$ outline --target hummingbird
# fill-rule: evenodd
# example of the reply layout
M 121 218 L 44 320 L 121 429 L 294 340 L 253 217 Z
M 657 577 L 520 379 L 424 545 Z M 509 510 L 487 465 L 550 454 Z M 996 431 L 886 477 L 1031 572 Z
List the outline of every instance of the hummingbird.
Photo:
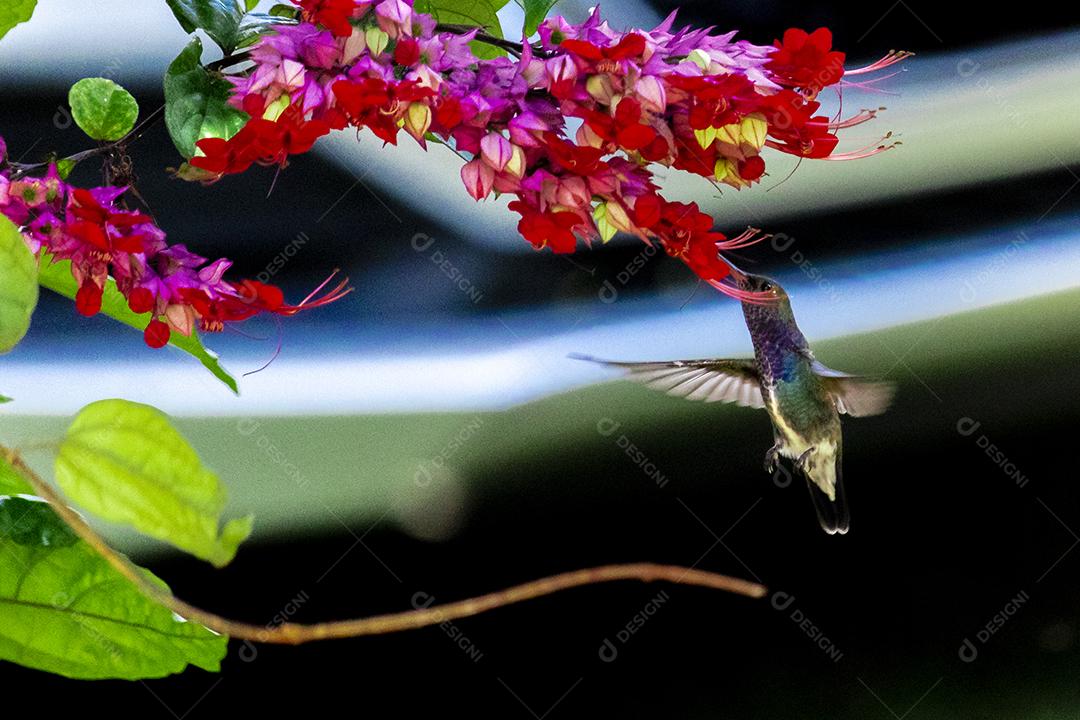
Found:
M 580 355 L 570 356 L 619 368 L 627 374 L 627 378 L 677 397 L 708 402 L 732 402 L 742 406 L 766 410 L 773 426 L 774 444 L 765 454 L 765 471 L 773 473 L 780 457 L 792 460 L 796 471 L 806 479 L 820 525 L 829 535 L 849 532 L 850 516 L 842 481 L 842 438 L 840 414 L 856 417 L 879 415 L 887 409 L 895 392 L 894 384 L 832 370 L 816 359 L 795 320 L 788 295 L 778 283 L 768 277 L 746 273 L 733 267 L 725 281 L 741 291 L 743 315 L 754 347 L 753 359 L 711 359 L 647 362 L 616 362 Z

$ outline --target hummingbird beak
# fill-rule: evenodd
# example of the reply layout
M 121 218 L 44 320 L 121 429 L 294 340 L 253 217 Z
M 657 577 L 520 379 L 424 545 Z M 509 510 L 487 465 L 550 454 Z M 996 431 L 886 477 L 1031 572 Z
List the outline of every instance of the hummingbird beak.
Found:
M 736 289 L 742 290 L 746 289 L 748 279 L 747 274 L 732 263 L 728 258 L 724 257 L 724 260 L 730 268 L 730 273 L 721 281 L 724 283 Z

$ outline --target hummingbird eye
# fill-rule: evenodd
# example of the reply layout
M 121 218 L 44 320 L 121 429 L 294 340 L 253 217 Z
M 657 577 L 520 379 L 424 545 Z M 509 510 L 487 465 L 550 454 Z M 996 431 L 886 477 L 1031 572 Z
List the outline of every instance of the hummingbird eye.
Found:
M 761 288 L 762 291 L 768 292 L 772 290 L 774 286 L 770 281 L 766 281 L 762 283 Z

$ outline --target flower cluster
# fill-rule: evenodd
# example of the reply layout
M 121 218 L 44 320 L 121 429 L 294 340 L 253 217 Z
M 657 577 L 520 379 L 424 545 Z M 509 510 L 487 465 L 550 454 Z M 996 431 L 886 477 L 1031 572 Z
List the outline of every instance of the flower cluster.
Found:
M 596 12 L 576 26 L 557 16 L 540 25 L 538 45 L 523 42 L 519 56 L 479 60 L 469 48 L 477 33 L 440 29 L 433 17 L 415 11 L 410 0 L 292 0 L 300 9 L 300 24 L 279 27 L 251 50 L 252 67 L 231 79 L 236 88 L 232 101 L 253 117 L 233 139 L 202 139 L 192 164 L 216 176 L 246 170 L 253 162 L 284 164 L 291 153 L 307 151 L 316 138 L 334 129 L 367 128 L 386 143 L 395 144 L 402 129 L 424 147 L 433 136 L 467 157 L 460 178 L 477 201 L 498 192 L 515 196 L 509 207 L 520 215 L 519 231 L 535 247 L 566 253 L 574 251 L 579 239 L 608 241 L 618 230 L 658 243 L 723 292 L 738 293 L 719 282 L 730 270 L 717 253 L 753 242 L 753 232 L 730 239 L 712 230 L 713 220 L 693 203 L 670 202 L 660 195 L 649 165 L 671 166 L 738 189 L 757 183 L 765 175 L 764 147 L 807 158 L 854 159 L 888 149 L 880 143 L 849 154 L 836 155 L 837 130 L 872 119 L 874 110 L 839 119 L 819 115 L 818 92 L 842 82 L 844 54 L 833 50 L 831 32 L 790 30 L 772 46 L 760 46 L 702 29 L 673 30 L 674 14 L 653 30 L 613 31 Z M 857 73 L 881 69 L 906 56 L 896 52 Z
M 111 276 L 133 312 L 151 314 L 143 335 L 148 346 L 158 349 L 168 343 L 172 331 L 189 336 L 196 324 L 204 331 L 221 331 L 227 322 L 240 321 L 265 312 L 281 315 L 293 315 L 302 308 L 328 303 L 348 291 L 345 282 L 315 302 L 287 305 L 279 288 L 251 280 L 232 282 L 223 278 L 231 263 L 227 258 L 209 262 L 180 244 L 167 245 L 164 233 L 148 215 L 125 208 L 121 199 L 127 188 L 111 186 L 88 189 L 74 187 L 60 178 L 55 165 L 51 165 L 43 177 L 17 177 L 5 163 L 5 144 L 0 137 L 0 169 L 0 198 L 0 213 L 19 226 L 30 250 L 39 256 L 46 252 L 52 261 L 71 260 L 71 271 L 78 285 L 75 301 L 77 312 L 89 317 L 100 312 L 107 281 Z

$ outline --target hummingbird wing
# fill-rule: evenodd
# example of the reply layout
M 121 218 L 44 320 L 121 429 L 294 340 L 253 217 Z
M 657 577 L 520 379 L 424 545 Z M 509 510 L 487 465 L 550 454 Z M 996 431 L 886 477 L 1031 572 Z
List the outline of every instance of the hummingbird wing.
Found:
M 823 379 L 826 388 L 834 399 L 838 413 L 857 417 L 872 416 L 884 413 L 890 405 L 896 390 L 895 383 L 875 380 L 860 376 L 852 375 L 831 369 L 816 360 L 812 360 L 812 370 Z
M 753 359 L 715 359 L 650 362 L 621 362 L 604 360 L 585 355 L 573 354 L 571 358 L 590 361 L 622 369 L 627 375 L 627 379 L 639 382 L 650 388 L 663 391 L 677 397 L 708 402 L 733 402 L 741 406 L 756 408 L 764 408 L 759 376 Z

